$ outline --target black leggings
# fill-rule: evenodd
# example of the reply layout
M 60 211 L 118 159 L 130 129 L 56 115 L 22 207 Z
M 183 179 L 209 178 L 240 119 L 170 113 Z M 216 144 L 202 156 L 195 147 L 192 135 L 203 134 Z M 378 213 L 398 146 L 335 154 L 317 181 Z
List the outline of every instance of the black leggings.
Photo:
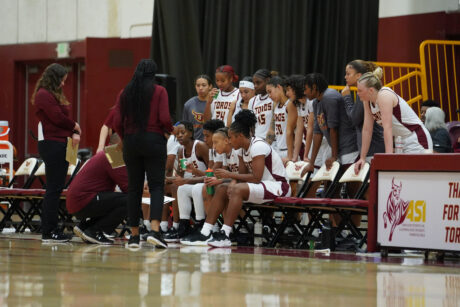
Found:
M 165 165 L 166 161 L 166 140 L 164 136 L 153 132 L 142 132 L 137 134 L 125 135 L 123 142 L 123 155 L 126 165 L 128 173 L 128 226 L 135 227 L 139 227 L 139 221 L 141 217 L 140 210 L 145 174 L 147 172 L 147 178 L 150 194 L 150 220 L 156 220 L 161 221 L 164 198 Z
M 66 153 L 66 143 L 57 141 L 48 140 L 38 141 L 38 147 L 39 153 L 45 164 L 46 182 L 46 193 L 42 204 L 41 225 L 43 234 L 49 234 L 57 228 L 58 220 L 58 211 L 60 203 L 60 195 L 64 187 L 68 168 L 68 163 L 65 159 Z

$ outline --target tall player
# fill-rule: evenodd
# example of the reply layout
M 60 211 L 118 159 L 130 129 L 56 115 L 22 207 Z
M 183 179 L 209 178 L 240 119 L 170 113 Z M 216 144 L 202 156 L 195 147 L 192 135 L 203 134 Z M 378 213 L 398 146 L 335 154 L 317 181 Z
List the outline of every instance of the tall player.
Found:
M 294 123 L 297 118 L 297 110 L 293 103 L 286 97 L 285 88 L 286 80 L 276 75 L 275 77 L 271 78 L 266 87 L 268 93 L 270 97 L 275 103 L 273 119 L 272 121 L 273 125 L 270 129 L 267 138 L 267 142 L 273 135 L 276 146 L 271 145 L 277 152 L 283 160 L 283 163 L 288 158 L 287 131 L 287 125 L 290 117 Z M 290 144 L 294 144 L 294 134 L 291 134 L 292 139 Z M 292 155 L 292 149 L 291 151 L 291 157 Z
M 274 74 L 266 69 L 260 69 L 255 72 L 253 76 L 253 80 L 255 91 L 256 96 L 250 100 L 248 109 L 253 111 L 257 119 L 257 123 L 255 129 L 255 136 L 261 138 L 265 140 L 270 127 L 273 115 L 273 102 L 267 93 L 266 88 L 267 83 Z
M 239 100 L 239 90 L 233 86 L 233 83 L 238 81 L 239 77 L 235 73 L 233 67 L 229 65 L 224 65 L 217 68 L 215 74 L 217 89 L 212 89 L 207 101 L 204 113 L 204 118 L 205 122 L 211 119 L 219 119 L 226 123 L 230 112 L 229 111 L 233 102 Z

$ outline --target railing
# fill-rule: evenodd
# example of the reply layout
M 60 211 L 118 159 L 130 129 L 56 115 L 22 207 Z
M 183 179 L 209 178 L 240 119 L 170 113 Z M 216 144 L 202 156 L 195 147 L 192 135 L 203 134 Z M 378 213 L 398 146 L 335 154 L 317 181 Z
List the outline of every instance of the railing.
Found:
M 460 67 L 460 41 L 436 40 L 425 40 L 420 46 L 420 54 L 421 68 L 423 80 L 423 96 L 424 100 L 431 99 L 439 102 L 441 107 L 447 114 L 446 119 L 450 121 L 455 120 L 460 120 L 460 114 L 456 111 L 460 109 L 459 92 L 460 87 L 458 75 Z

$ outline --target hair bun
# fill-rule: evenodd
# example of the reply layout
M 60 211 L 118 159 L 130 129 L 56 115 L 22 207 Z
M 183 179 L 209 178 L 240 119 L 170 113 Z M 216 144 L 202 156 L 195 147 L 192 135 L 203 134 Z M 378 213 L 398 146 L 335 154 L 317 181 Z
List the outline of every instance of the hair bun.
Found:
M 382 79 L 383 75 L 383 69 L 381 67 L 377 66 L 378 67 L 374 69 L 372 73 L 374 73 L 372 74 L 380 80 Z

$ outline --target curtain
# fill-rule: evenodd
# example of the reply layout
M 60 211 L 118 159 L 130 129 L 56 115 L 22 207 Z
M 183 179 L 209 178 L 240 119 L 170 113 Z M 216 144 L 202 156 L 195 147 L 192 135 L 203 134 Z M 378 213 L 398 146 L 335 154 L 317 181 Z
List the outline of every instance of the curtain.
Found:
M 151 55 L 159 66 L 159 71 L 173 76 L 177 78 L 177 99 L 176 106 L 177 114 L 181 114 L 183 105 L 188 98 L 196 95 L 193 82 L 196 75 L 203 73 L 208 74 L 213 80 L 215 70 L 219 65 L 231 64 L 240 77 L 251 75 L 260 68 L 278 71 L 281 75 L 302 74 L 313 72 L 322 72 L 331 84 L 344 84 L 344 75 L 345 65 L 353 59 L 376 60 L 379 0 L 190 0 L 155 0 L 151 48 Z

